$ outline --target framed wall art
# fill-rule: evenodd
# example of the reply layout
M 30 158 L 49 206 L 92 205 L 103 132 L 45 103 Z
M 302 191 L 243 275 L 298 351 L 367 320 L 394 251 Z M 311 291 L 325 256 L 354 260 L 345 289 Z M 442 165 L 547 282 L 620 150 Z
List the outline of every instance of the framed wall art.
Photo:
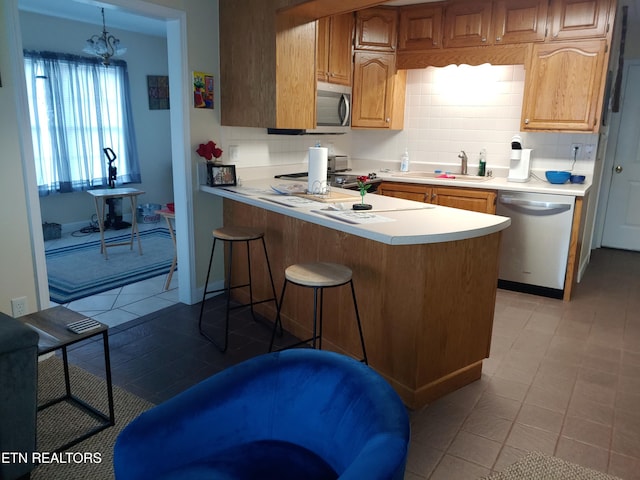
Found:
M 169 77 L 167 76 L 147 75 L 148 94 L 149 106 L 149 110 L 161 110 L 170 108 L 169 97 Z
M 214 75 L 201 72 L 194 72 L 193 75 L 194 97 L 194 107 L 197 108 L 214 109 Z

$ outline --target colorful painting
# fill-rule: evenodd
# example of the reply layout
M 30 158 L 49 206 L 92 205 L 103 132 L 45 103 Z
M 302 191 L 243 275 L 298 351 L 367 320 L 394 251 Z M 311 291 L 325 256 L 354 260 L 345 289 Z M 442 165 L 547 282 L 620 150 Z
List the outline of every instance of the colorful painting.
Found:
M 162 76 L 148 75 L 147 78 L 148 89 L 149 109 L 153 110 L 170 109 L 169 98 L 169 76 Z
M 214 78 L 212 74 L 208 74 L 201 72 L 193 72 L 194 98 L 194 107 L 199 108 L 214 109 Z

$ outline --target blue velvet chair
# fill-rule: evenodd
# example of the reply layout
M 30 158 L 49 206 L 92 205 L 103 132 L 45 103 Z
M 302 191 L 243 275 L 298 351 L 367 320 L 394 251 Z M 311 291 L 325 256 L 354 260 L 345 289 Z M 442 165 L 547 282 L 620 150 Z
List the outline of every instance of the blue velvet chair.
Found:
M 406 410 L 399 397 L 386 381 L 369 367 L 349 357 L 332 352 L 309 349 L 294 349 L 259 356 L 230 368 L 205 380 L 166 402 L 140 415 L 121 432 L 114 448 L 114 467 L 117 480 L 142 479 L 225 479 L 321 480 L 338 478 L 346 480 L 401 480 L 404 475 L 409 439 L 409 422 Z

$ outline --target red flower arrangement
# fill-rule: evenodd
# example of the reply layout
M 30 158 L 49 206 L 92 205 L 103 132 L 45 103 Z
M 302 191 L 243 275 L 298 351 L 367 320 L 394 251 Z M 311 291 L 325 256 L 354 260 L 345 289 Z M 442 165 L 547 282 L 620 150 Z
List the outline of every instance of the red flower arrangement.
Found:
M 208 143 L 204 144 L 200 144 L 196 152 L 202 157 L 209 161 L 209 160 L 216 159 L 220 158 L 223 152 L 213 141 L 209 141 Z
M 369 184 L 365 183 L 369 180 L 369 176 L 358 176 L 356 180 L 357 181 L 357 185 L 360 192 L 361 198 L 361 203 L 364 204 L 364 197 L 367 192 L 371 187 L 371 184 Z

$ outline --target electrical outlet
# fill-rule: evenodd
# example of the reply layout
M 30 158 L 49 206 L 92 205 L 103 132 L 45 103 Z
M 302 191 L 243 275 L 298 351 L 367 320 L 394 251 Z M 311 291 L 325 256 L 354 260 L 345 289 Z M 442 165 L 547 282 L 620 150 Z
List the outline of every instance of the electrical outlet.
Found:
M 20 298 L 15 298 L 11 300 L 12 314 L 14 318 L 20 317 L 26 315 L 27 311 L 27 297 L 18 297 Z
M 579 143 L 575 143 L 571 145 L 570 156 L 571 159 L 577 159 L 581 158 L 581 156 L 583 144 Z
M 584 153 L 585 159 L 589 159 L 589 160 L 593 158 L 594 151 L 595 149 L 595 145 L 591 144 L 587 144 L 584 148 Z

